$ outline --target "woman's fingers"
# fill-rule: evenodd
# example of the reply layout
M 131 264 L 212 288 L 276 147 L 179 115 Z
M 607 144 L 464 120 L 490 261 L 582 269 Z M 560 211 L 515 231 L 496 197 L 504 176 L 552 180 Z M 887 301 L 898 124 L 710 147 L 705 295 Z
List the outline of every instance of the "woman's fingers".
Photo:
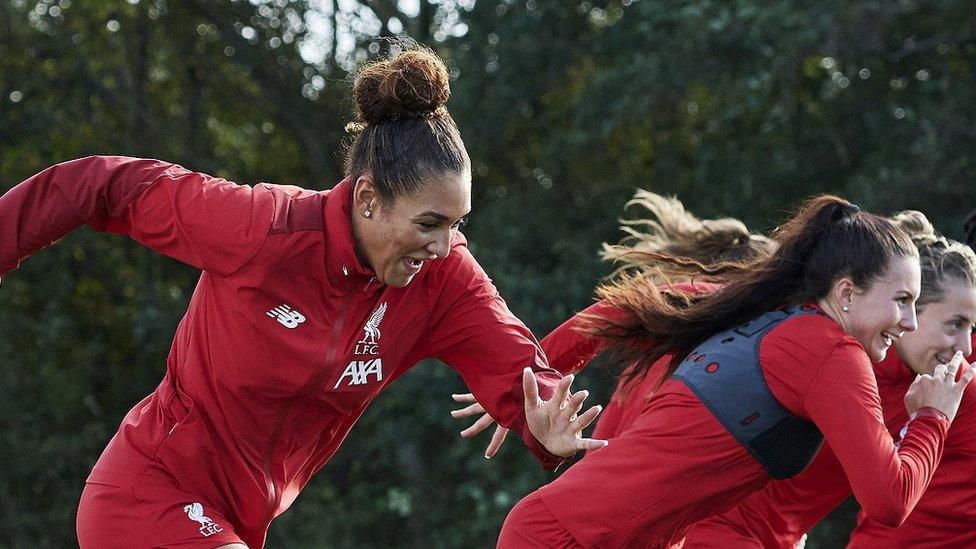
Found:
M 539 397 L 538 388 L 535 376 L 531 368 L 527 367 L 523 370 L 523 389 L 525 400 L 525 409 L 528 413 L 539 408 L 542 404 Z
M 494 423 L 494 419 L 489 414 L 483 414 L 475 423 L 460 432 L 461 437 L 468 438 L 480 433 L 489 427 Z
M 480 403 L 475 402 L 475 403 L 461 409 L 453 410 L 451 412 L 452 417 L 457 418 L 461 418 L 468 417 L 480 414 L 484 414 L 486 412 Z
M 958 383 L 963 390 L 976 376 L 976 368 L 971 364 L 961 376 Z
M 497 454 L 509 431 L 509 430 L 499 425 L 498 425 L 495 430 L 488 446 L 486 449 L 485 454 L 486 459 L 489 459 Z
M 558 409 L 561 410 L 568 405 L 566 401 L 568 397 L 570 388 L 575 377 L 571 374 L 559 380 L 552 396 L 552 401 L 558 403 Z
M 590 408 L 573 421 L 571 423 L 571 430 L 575 433 L 579 433 L 591 424 L 602 411 L 602 406 L 596 405 Z
M 946 375 L 951 375 L 954 381 L 957 373 L 962 364 L 963 358 L 962 352 L 957 350 L 950 361 L 946 365 Z
M 452 398 L 455 402 L 462 403 L 473 403 L 477 402 L 476 399 L 472 393 L 467 393 L 465 394 L 451 394 Z
M 608 446 L 608 441 L 604 440 L 584 438 L 578 438 L 577 441 L 577 449 L 582 450 L 594 450 Z
M 583 390 L 572 395 L 567 399 L 559 413 L 565 420 L 570 421 L 576 419 L 576 414 L 580 411 L 586 398 L 588 398 L 589 392 L 585 390 Z

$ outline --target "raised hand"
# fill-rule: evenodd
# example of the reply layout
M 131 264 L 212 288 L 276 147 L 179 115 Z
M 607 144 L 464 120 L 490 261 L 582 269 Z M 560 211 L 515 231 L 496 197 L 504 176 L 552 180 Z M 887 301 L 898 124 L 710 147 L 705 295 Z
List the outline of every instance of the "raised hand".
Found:
M 949 363 L 936 366 L 932 374 L 921 374 L 916 377 L 905 396 L 905 403 L 906 409 L 910 415 L 924 406 L 934 407 L 942 412 L 952 421 L 958 409 L 965 388 L 976 375 L 976 369 L 970 367 L 957 379 L 957 372 L 964 367 L 964 359 L 961 351 L 957 351 Z
M 602 409 L 601 405 L 593 406 L 581 415 L 577 415 L 588 395 L 588 391 L 581 391 L 570 395 L 570 389 L 574 376 L 568 375 L 559 381 L 550 400 L 544 401 L 540 398 L 536 378 L 531 368 L 524 368 L 523 373 L 523 389 L 525 397 L 525 414 L 529 430 L 542 445 L 552 454 L 562 457 L 568 457 L 580 450 L 587 450 L 601 448 L 607 445 L 607 441 L 581 437 L 581 431 L 593 422 Z

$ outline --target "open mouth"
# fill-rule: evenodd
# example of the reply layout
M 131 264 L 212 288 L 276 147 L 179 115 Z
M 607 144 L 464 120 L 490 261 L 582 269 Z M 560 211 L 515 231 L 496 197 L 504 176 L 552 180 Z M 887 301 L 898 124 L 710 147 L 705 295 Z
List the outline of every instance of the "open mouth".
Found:
M 418 259 L 410 257 L 404 257 L 403 261 L 406 267 L 409 272 L 419 272 L 423 264 L 423 260 Z
M 881 335 L 886 346 L 891 346 L 895 340 L 896 340 L 901 336 L 899 335 L 892 334 L 888 332 L 882 332 Z

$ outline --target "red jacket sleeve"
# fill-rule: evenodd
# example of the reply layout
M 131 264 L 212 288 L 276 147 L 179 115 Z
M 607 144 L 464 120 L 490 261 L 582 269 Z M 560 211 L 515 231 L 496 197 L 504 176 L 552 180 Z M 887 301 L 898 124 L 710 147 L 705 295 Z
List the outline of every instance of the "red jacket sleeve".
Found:
M 540 344 L 549 362 L 549 366 L 565 375 L 580 371 L 596 355 L 600 347 L 600 342 L 598 338 L 588 336 L 578 330 L 580 323 L 581 315 L 592 314 L 614 318 L 618 316 L 622 317 L 625 313 L 601 300 L 591 305 L 567 320 L 543 338 Z
M 536 373 L 541 398 L 549 400 L 561 375 L 547 366 L 546 359 L 530 330 L 512 314 L 487 276 L 464 245 L 454 245 L 452 252 L 429 278 L 430 291 L 440 294 L 432 298 L 436 303 L 428 333 L 428 355 L 443 361 L 458 371 L 477 400 L 499 424 L 519 434 L 530 450 L 546 469 L 554 469 L 565 460 L 550 453 L 528 431 L 524 413 L 524 395 L 522 389 L 522 370 L 529 365 Z
M 936 410 L 924 407 L 911 423 L 900 446 L 896 447 L 883 422 L 879 397 L 871 365 L 862 349 L 855 343 L 845 342 L 838 345 L 825 359 L 814 376 L 805 396 L 804 407 L 810 419 L 818 426 L 843 467 L 855 496 L 868 516 L 887 525 L 896 526 L 904 521 L 926 489 L 941 458 L 949 425 L 948 419 Z
M 254 256 L 267 234 L 272 218 L 274 200 L 268 191 L 238 185 L 156 160 L 106 156 L 95 156 L 58 164 L 22 182 L 0 198 L 0 275 L 12 271 L 25 258 L 82 225 L 87 225 L 97 230 L 125 233 L 148 247 L 201 269 L 224 275 L 233 272 Z

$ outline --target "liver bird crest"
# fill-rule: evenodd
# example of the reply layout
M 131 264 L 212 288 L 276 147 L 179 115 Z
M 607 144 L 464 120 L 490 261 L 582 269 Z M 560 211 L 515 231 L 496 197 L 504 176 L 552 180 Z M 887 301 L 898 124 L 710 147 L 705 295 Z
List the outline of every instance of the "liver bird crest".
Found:
M 381 333 L 379 326 L 382 321 L 387 309 L 387 303 L 385 302 L 378 306 L 371 315 L 363 327 L 364 332 L 364 338 L 357 343 L 371 345 L 376 345 Z
M 204 515 L 203 505 L 197 502 L 183 506 L 184 513 L 185 511 L 189 518 L 200 523 L 203 527 L 214 522 L 212 519 Z

